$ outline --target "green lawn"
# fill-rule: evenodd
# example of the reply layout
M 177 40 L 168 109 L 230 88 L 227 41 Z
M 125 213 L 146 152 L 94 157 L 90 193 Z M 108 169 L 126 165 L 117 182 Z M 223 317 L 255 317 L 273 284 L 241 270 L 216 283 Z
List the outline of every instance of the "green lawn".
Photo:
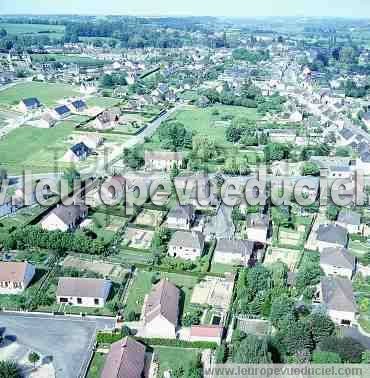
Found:
M 0 142 L 0 155 L 3 166 L 8 170 L 8 174 L 19 174 L 24 168 L 32 169 L 33 172 L 49 172 L 54 170 L 55 165 L 64 166 L 58 161 L 67 151 L 70 145 L 65 142 L 68 136 L 73 132 L 74 128 L 72 124 L 66 121 L 57 125 L 56 127 L 48 129 L 40 129 L 27 126 L 16 129 L 4 137 Z
M 131 310 L 138 314 L 141 312 L 142 307 L 145 295 L 149 293 L 152 286 L 151 280 L 152 276 L 156 275 L 156 272 L 139 271 L 136 276 L 132 285 L 127 299 L 125 311 L 126 316 Z M 172 273 L 161 272 L 159 276 L 168 278 L 173 283 L 181 289 L 183 293 L 182 303 L 180 305 L 180 309 L 183 309 L 183 313 L 187 311 L 190 304 L 190 300 L 193 287 L 196 285 L 197 281 L 196 277 Z
M 79 94 L 79 88 L 67 84 L 53 83 L 28 82 L 26 83 L 20 83 L 5 90 L 0 92 L 0 104 L 9 105 L 15 105 L 19 103 L 21 99 L 32 97 L 37 97 L 41 103 L 47 106 L 53 106 L 57 105 L 58 101 L 68 97 L 75 96 Z
M 31 58 L 33 62 L 46 62 L 50 61 L 59 62 L 63 64 L 77 64 L 85 66 L 94 67 L 96 66 L 99 67 L 103 66 L 106 62 L 102 60 L 96 59 L 90 57 L 82 56 L 78 54 L 46 54 L 48 55 L 42 54 L 32 54 Z
M 8 34 L 40 34 L 40 36 L 45 35 L 49 36 L 51 38 L 59 38 L 64 36 L 65 26 L 63 25 L 59 25 L 37 24 L 21 24 L 5 23 L 1 23 L 0 28 L 4 28 Z
M 236 270 L 238 268 L 231 265 L 219 263 L 212 263 L 211 268 L 211 272 L 214 273 L 219 273 L 223 274 L 228 272 L 232 272 Z
M 107 356 L 108 355 L 97 352 L 94 355 L 92 360 L 90 366 L 87 376 L 87 378 L 100 378 L 105 362 Z
M 93 96 L 95 97 L 88 98 L 87 101 L 87 105 L 91 107 L 96 106 L 103 108 L 109 108 L 118 105 L 122 100 L 116 98 L 97 96 Z
M 184 348 L 164 347 L 158 347 L 154 347 L 154 352 L 159 362 L 159 372 L 158 377 L 162 378 L 164 371 L 169 370 L 175 370 L 181 367 L 187 367 L 191 362 L 195 362 L 200 351 L 197 349 Z

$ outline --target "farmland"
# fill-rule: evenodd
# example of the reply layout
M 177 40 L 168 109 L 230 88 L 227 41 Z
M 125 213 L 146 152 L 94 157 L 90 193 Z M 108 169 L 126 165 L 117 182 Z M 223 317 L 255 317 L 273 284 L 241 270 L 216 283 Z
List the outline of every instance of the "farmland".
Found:
M 4 23 L 0 23 L 0 27 L 5 29 L 8 34 L 15 35 L 20 35 L 24 34 L 26 35 L 35 34 L 39 34 L 46 35 L 52 38 L 60 38 L 64 36 L 65 26 L 61 25 L 36 24 L 22 24 Z
M 32 97 L 37 97 L 42 104 L 49 106 L 57 105 L 59 101 L 69 97 L 78 95 L 78 88 L 70 85 L 54 83 L 26 82 L 28 83 L 20 83 L 5 90 L 0 92 L 0 104 L 11 106 L 19 103 L 21 99 Z

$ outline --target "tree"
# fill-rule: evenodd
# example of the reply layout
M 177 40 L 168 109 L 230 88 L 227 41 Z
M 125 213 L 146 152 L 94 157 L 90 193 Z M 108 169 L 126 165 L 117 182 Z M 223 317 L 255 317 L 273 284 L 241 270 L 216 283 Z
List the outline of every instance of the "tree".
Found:
M 202 311 L 200 310 L 192 310 L 188 312 L 187 312 L 184 314 L 182 322 L 185 327 L 189 327 L 193 325 L 197 325 L 200 324 L 200 320 L 202 315 Z
M 336 220 L 339 212 L 339 208 L 337 206 L 333 205 L 329 205 L 327 208 L 326 212 L 326 216 L 327 216 L 329 220 L 334 221 Z
M 347 147 L 337 147 L 335 153 L 336 156 L 341 157 L 350 157 L 351 155 L 351 150 Z
M 335 326 L 331 319 L 324 314 L 318 313 L 312 313 L 307 317 L 307 321 L 309 325 L 313 339 L 316 344 L 320 342 L 324 338 L 332 335 L 335 329 Z
M 0 378 L 21 378 L 21 371 L 17 364 L 15 362 L 9 361 L 0 361 Z
M 264 148 L 264 152 L 266 161 L 282 160 L 287 158 L 289 154 L 290 149 L 287 145 L 283 144 L 275 143 L 268 143 Z
M 127 320 L 129 322 L 137 320 L 136 319 L 136 313 L 134 311 L 130 311 L 127 315 L 126 321 Z
M 131 335 L 131 331 L 129 327 L 125 325 L 121 328 L 121 335 L 122 337 L 126 337 Z
M 318 364 L 333 364 L 340 363 L 342 362 L 341 358 L 339 354 L 334 352 L 318 351 L 314 351 L 312 357 L 312 362 Z
M 233 352 L 232 359 L 234 363 L 241 363 L 245 364 L 256 363 L 271 363 L 271 356 L 268 349 L 268 344 L 266 338 L 259 338 L 253 335 L 248 335 L 238 344 L 233 346 Z
M 145 162 L 144 157 L 144 153 L 142 147 L 134 147 L 130 149 L 125 149 L 123 153 L 123 159 L 124 163 L 128 165 L 129 167 L 133 169 L 137 169 L 144 165 Z
M 342 338 L 334 336 L 328 336 L 330 337 L 323 338 L 319 344 L 317 348 L 321 351 L 325 351 L 337 353 L 341 358 L 343 362 L 350 363 L 361 363 L 362 355 L 365 349 L 361 343 L 349 337 Z
M 319 176 L 320 174 L 320 169 L 318 165 L 314 163 L 309 162 L 305 162 L 302 167 L 302 175 L 305 176 Z
M 286 315 L 292 312 L 293 306 L 293 301 L 289 298 L 286 296 L 282 296 L 280 297 L 274 298 L 272 302 L 270 314 L 270 319 L 272 323 L 276 326 Z
M 292 355 L 298 351 L 305 349 L 308 350 L 313 350 L 313 342 L 311 336 L 310 329 L 307 323 L 302 320 L 295 321 L 297 322 L 291 321 L 287 322 L 288 326 L 279 330 L 282 336 L 283 343 L 284 343 L 288 353 Z
M 0 38 L 3 38 L 7 36 L 7 31 L 3 28 L 1 28 L 0 31 Z
M 28 359 L 30 363 L 34 364 L 34 368 L 35 367 L 37 362 L 40 360 L 40 356 L 35 352 L 31 352 L 28 356 Z
M 215 355 L 216 361 L 216 363 L 225 363 L 227 354 L 226 347 L 226 345 L 224 344 L 222 344 L 217 347 Z
M 199 159 L 202 163 L 207 162 L 211 159 L 217 156 L 217 154 L 216 145 L 214 140 L 204 135 L 197 135 L 192 138 L 192 157 L 196 159 Z

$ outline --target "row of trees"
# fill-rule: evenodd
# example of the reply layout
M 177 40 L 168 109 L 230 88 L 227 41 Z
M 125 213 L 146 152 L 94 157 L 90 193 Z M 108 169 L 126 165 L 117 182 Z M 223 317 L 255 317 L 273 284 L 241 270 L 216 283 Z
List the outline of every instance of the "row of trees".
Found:
M 94 240 L 82 232 L 78 231 L 74 233 L 68 233 L 60 231 L 47 231 L 42 229 L 38 226 L 25 226 L 27 227 L 20 228 L 7 235 L 2 241 L 4 249 L 9 250 L 18 249 L 37 248 L 55 250 L 62 254 L 67 251 L 72 251 L 82 253 L 101 255 L 105 252 L 107 248 L 103 241 L 99 240 Z

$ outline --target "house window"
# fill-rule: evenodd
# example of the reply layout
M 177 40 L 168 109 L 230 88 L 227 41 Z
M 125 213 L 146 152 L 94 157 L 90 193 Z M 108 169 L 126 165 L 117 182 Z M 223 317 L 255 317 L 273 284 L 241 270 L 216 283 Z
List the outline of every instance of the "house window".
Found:
M 77 298 L 77 302 L 78 304 L 82 304 L 82 298 Z
M 345 325 L 350 326 L 351 325 L 351 321 L 350 320 L 346 320 L 344 319 L 342 320 L 341 321 L 341 325 Z
M 62 297 L 59 299 L 60 303 L 67 303 L 68 301 L 68 299 L 64 297 Z
M 94 299 L 94 304 L 97 305 L 99 305 L 99 299 L 97 298 Z

